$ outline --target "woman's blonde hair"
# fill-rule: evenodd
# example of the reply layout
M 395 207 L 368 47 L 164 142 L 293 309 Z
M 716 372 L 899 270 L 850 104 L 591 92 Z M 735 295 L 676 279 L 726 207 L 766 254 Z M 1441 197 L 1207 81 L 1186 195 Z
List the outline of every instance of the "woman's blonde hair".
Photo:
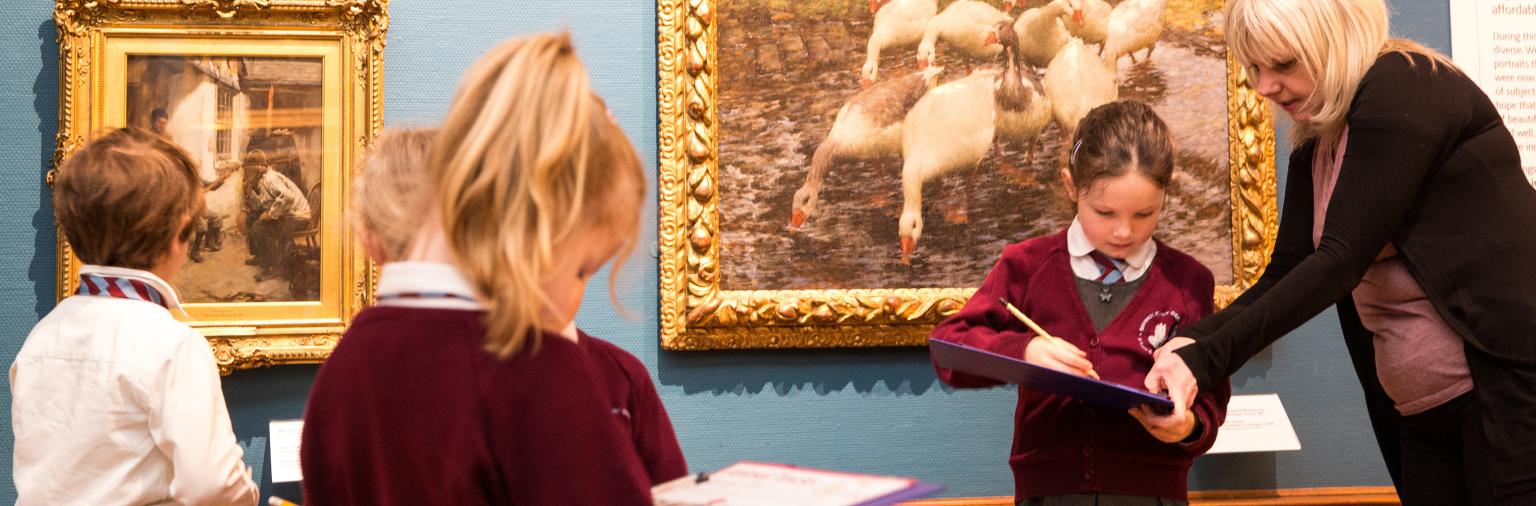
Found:
M 554 307 L 540 286 L 556 261 L 556 246 L 582 232 L 600 231 L 623 239 L 614 268 L 615 274 L 633 246 L 645 184 L 638 155 L 601 100 L 594 93 L 567 33 L 549 33 L 513 38 L 488 51 L 467 71 L 440 131 L 432 165 L 443 228 L 458 267 L 486 303 L 486 348 L 504 358 L 518 354 L 529 342 L 537 350 L 541 311 Z M 610 294 L 615 289 L 610 275 Z
M 432 147 L 438 132 L 436 128 L 408 128 L 387 131 L 379 137 L 365 159 L 363 168 L 354 185 L 353 208 L 356 224 L 366 230 L 385 258 L 375 259 L 381 262 L 397 261 L 405 256 L 427 210 L 431 185 L 429 167 Z
M 1326 144 L 1336 142 L 1344 128 L 1348 112 L 1360 82 L 1379 56 L 1388 52 L 1400 53 L 1412 63 L 1411 53 L 1428 56 L 1433 69 L 1441 65 L 1454 68 L 1449 58 L 1410 40 L 1390 38 L 1388 10 L 1384 0 L 1231 0 L 1226 7 L 1226 41 L 1235 58 L 1246 68 L 1256 64 L 1272 66 L 1293 58 L 1300 69 L 1309 73 L 1315 84 L 1314 92 L 1301 107 L 1312 113 L 1308 120 L 1297 122 L 1291 141 L 1297 145 L 1316 139 Z

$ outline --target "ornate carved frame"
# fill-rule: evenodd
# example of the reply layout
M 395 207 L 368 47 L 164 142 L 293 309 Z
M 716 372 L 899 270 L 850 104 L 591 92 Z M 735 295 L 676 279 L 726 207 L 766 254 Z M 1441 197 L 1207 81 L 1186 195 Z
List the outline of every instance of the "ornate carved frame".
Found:
M 321 315 L 312 308 L 297 308 L 311 303 L 278 303 L 206 304 L 214 307 L 188 309 L 197 320 L 187 322 L 207 336 L 222 374 L 241 369 L 293 363 L 318 363 L 328 356 L 353 315 L 371 299 L 375 267 L 360 252 L 342 216 L 350 195 L 350 177 L 357 158 L 382 128 L 382 54 L 388 27 L 387 0 L 56 0 L 54 12 L 60 56 L 59 83 L 59 124 L 52 163 L 54 168 L 101 129 L 114 127 L 104 99 L 107 86 L 125 70 L 112 68 L 110 46 L 128 41 L 188 41 L 189 51 L 207 53 L 207 46 L 239 42 L 263 55 L 267 44 L 275 57 L 295 47 L 316 47 L 339 60 L 326 66 L 325 86 L 337 85 L 335 108 L 326 107 L 327 121 L 336 123 L 337 177 L 326 180 L 327 214 L 321 247 L 337 251 L 338 264 L 322 282 L 339 287 L 330 298 L 322 288 Z M 79 263 L 62 233 L 58 233 L 57 296 L 61 300 L 76 290 Z M 52 185 L 51 169 L 46 180 Z
M 659 215 L 660 334 L 663 348 L 677 350 L 737 348 L 804 348 L 923 345 L 933 325 L 959 309 L 975 288 L 721 291 L 717 179 L 718 175 L 717 52 L 716 0 L 658 0 Z M 1268 107 L 1246 81 L 1245 71 L 1228 57 L 1228 80 L 1234 283 L 1217 287 L 1216 304 L 1224 306 L 1260 277 L 1272 248 L 1278 223 L 1274 161 L 1274 130 Z

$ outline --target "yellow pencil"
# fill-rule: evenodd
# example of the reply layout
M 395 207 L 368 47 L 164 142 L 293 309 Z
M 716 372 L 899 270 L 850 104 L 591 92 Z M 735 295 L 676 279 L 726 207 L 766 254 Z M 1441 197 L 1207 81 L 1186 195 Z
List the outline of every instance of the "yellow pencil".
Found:
M 999 297 L 999 300 L 1005 307 L 1011 313 L 1039 336 L 1046 339 L 1050 343 L 1066 351 L 1072 351 L 1073 347 L 1065 341 L 1052 335 L 1040 326 L 1005 299 Z M 1089 376 L 1095 379 L 1100 379 L 1095 370 L 1089 369 L 1088 372 Z

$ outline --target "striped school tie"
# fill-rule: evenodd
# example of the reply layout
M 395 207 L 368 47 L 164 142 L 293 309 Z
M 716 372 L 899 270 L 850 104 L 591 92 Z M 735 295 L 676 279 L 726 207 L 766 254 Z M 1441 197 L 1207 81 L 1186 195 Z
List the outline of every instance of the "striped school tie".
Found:
M 1100 275 L 1095 281 L 1108 285 L 1120 282 L 1124 280 L 1124 274 L 1123 270 L 1127 264 L 1124 260 L 1116 259 L 1110 257 L 1096 250 L 1089 252 L 1089 255 L 1098 265 L 1100 269 Z
M 150 302 L 169 309 L 167 302 L 160 292 L 146 282 L 135 279 L 84 273 L 80 275 L 80 284 L 77 295 L 101 296 Z

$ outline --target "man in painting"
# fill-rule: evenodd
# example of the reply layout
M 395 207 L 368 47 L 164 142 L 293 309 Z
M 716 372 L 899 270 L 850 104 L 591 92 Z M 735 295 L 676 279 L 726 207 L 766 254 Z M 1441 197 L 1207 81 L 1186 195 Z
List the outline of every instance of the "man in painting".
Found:
M 155 108 L 151 113 L 150 126 L 150 130 L 154 133 L 164 138 L 168 141 L 174 142 L 172 135 L 167 131 L 168 121 L 168 112 L 163 108 Z
M 189 258 L 194 262 L 204 262 L 203 251 L 218 251 L 222 246 L 221 236 L 222 228 L 222 219 L 210 209 L 205 207 L 203 215 L 196 221 L 195 227 L 196 231 L 188 253 Z M 163 108 L 154 108 L 150 115 L 150 128 L 151 132 L 174 144 L 174 138 L 167 129 L 169 120 L 167 111 Z M 221 187 L 232 172 L 224 172 L 212 181 L 202 180 L 201 183 L 205 192 L 211 192 L 217 190 Z
M 266 154 L 260 150 L 253 150 L 246 155 L 245 165 L 247 186 L 244 201 L 246 205 L 246 219 L 251 257 L 245 264 L 261 266 L 262 271 L 256 279 L 265 280 L 276 276 L 291 243 L 294 232 L 302 230 L 309 221 L 311 213 L 308 201 L 298 187 L 284 175 L 271 169 Z
M 278 128 L 266 133 L 253 136 L 249 142 L 248 149 L 261 151 L 266 155 L 268 170 L 276 171 L 286 177 L 302 190 L 309 188 L 303 173 L 302 167 L 294 134 L 292 130 L 285 128 Z
M 222 247 L 222 229 L 223 219 L 211 209 L 205 207 L 203 215 L 196 223 L 196 231 L 189 250 L 189 258 L 195 262 L 204 262 L 203 251 L 219 251 Z M 232 169 L 228 170 L 221 168 L 216 179 L 212 181 L 202 180 L 201 183 L 206 193 L 218 190 L 233 173 Z
M 202 216 L 196 220 L 194 237 L 188 251 L 188 257 L 194 262 L 204 262 L 203 251 L 218 251 L 221 247 L 221 241 L 219 237 L 222 227 L 222 220 L 209 209 L 205 207 Z M 150 131 L 175 145 L 175 139 L 167 129 L 169 120 L 167 111 L 163 108 L 154 108 L 150 115 Z M 205 192 L 211 192 L 220 188 L 230 174 L 226 173 L 212 181 L 202 180 L 201 183 Z

